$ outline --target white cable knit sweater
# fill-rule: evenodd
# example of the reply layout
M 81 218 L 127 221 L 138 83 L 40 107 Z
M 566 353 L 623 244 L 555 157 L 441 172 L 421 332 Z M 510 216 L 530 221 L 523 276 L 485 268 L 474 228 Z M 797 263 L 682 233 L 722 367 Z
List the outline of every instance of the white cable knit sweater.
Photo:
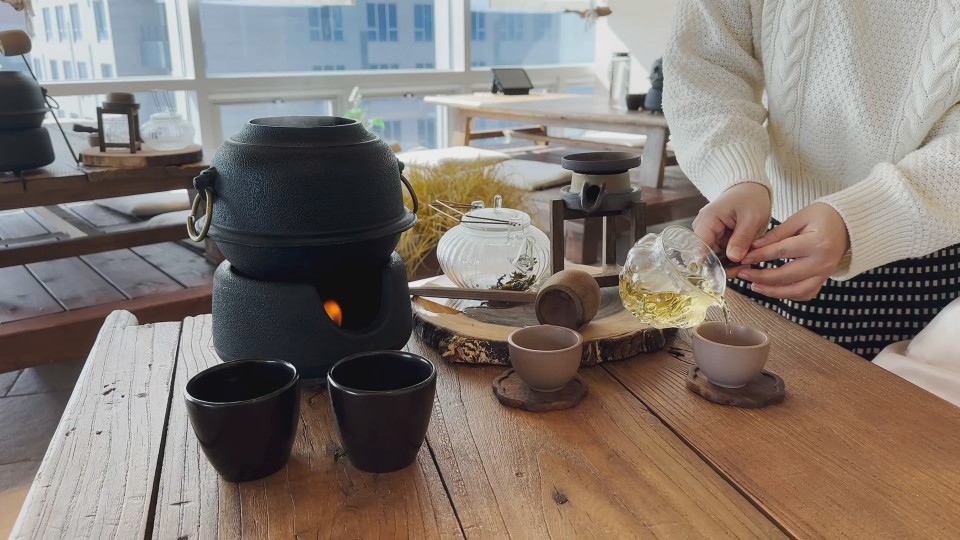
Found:
M 758 182 L 772 190 L 774 217 L 781 221 L 816 200 L 833 206 L 846 221 L 852 249 L 834 277 L 843 280 L 895 260 L 922 256 L 960 241 L 960 0 L 679 0 L 673 36 L 664 60 L 664 106 L 680 165 L 710 201 L 725 190 L 741 182 Z

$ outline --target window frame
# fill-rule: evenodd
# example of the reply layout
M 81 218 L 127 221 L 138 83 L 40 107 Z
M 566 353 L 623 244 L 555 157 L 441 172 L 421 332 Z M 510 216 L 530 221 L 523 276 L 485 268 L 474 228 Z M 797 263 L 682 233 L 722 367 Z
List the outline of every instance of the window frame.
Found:
M 228 134 L 222 133 L 218 106 L 223 104 L 282 99 L 331 99 L 336 111 L 347 111 L 351 89 L 358 85 L 366 98 L 393 97 L 408 95 L 455 94 L 489 90 L 491 78 L 490 67 L 470 65 L 472 36 L 470 0 L 435 0 L 433 7 L 433 42 L 437 52 L 434 69 L 373 70 L 355 71 L 310 71 L 290 73 L 207 75 L 200 21 L 200 0 L 166 0 L 169 24 L 177 26 L 178 36 L 171 35 L 171 57 L 182 66 L 183 75 L 145 78 L 118 77 L 114 67 L 113 78 L 65 81 L 60 79 L 43 83 L 52 96 L 104 94 L 115 91 L 132 92 L 148 92 L 154 90 L 185 92 L 187 96 L 186 108 L 189 118 L 199 125 L 204 152 L 210 157 Z M 595 84 L 596 78 L 592 63 L 524 66 L 535 86 L 561 92 L 570 87 Z M 441 147 L 448 145 L 453 133 L 448 110 L 438 106 L 436 142 Z M 103 1 L 103 12 L 108 33 L 109 15 Z M 484 23 L 485 38 L 495 30 Z M 91 0 L 95 5 L 103 0 Z

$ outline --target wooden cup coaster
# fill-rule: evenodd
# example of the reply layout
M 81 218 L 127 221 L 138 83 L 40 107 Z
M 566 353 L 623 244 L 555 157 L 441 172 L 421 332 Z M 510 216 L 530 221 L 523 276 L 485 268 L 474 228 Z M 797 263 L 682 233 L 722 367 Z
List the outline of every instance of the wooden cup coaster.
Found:
M 726 388 L 712 384 L 697 366 L 692 366 L 687 374 L 686 386 L 689 390 L 714 403 L 744 408 L 761 408 L 780 403 L 785 399 L 785 388 L 783 378 L 773 373 L 764 371 L 742 388 Z
M 564 388 L 555 392 L 540 392 L 533 390 L 523 382 L 513 369 L 509 369 L 494 380 L 493 385 L 493 390 L 499 402 L 504 405 L 533 412 L 540 412 L 569 409 L 577 405 L 587 393 L 588 388 L 585 382 L 578 376 L 574 377 Z

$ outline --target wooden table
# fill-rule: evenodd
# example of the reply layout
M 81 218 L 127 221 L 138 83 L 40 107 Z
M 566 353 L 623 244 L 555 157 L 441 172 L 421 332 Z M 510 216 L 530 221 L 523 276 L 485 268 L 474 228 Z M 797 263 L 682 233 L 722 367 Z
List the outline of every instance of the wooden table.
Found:
M 124 168 L 109 168 L 78 165 L 72 160 L 61 135 L 54 129 L 49 129 L 57 158 L 54 163 L 44 168 L 25 172 L 22 176 L 0 172 L 0 210 L 50 206 L 62 203 L 157 192 L 185 188 L 192 189 L 192 179 L 207 166 L 201 163 L 179 166 Z M 0 248 L 0 268 L 162 242 L 179 240 L 186 237 L 185 224 L 174 225 L 105 234 L 93 229 L 85 228 L 83 223 L 69 220 L 70 216 L 52 207 L 48 219 L 63 219 L 71 233 L 70 238 L 55 242 Z M 86 147 L 81 137 L 68 132 L 75 150 Z
M 210 316 L 141 326 L 127 312 L 114 312 L 104 325 L 24 505 L 12 538 L 322 538 L 389 537 L 422 538 L 670 537 L 745 538 L 959 538 L 960 529 L 960 410 L 734 294 L 729 299 L 737 319 L 770 331 L 773 345 L 769 368 L 785 377 L 788 395 L 784 404 L 761 410 L 734 409 L 706 402 L 684 389 L 684 378 L 691 361 L 688 338 L 682 333 L 667 350 L 580 371 L 591 392 L 572 410 L 537 414 L 501 407 L 491 393 L 491 383 L 502 368 L 445 365 L 414 341 L 407 347 L 439 362 L 438 393 L 427 440 L 415 465 L 399 473 L 374 475 L 352 469 L 339 446 L 326 393 L 321 387 L 305 387 L 294 455 L 286 469 L 262 481 L 234 485 L 220 481 L 198 448 L 183 407 L 182 390 L 189 376 L 219 361 L 211 348 Z
M 533 94 L 522 96 L 509 96 L 486 93 L 475 94 L 426 96 L 424 101 L 447 107 L 450 112 L 450 120 L 454 128 L 453 145 L 468 145 L 472 139 L 472 119 L 477 118 L 487 118 L 549 126 L 620 132 L 647 135 L 640 171 L 642 185 L 662 187 L 664 167 L 666 163 L 666 145 L 669 134 L 668 125 L 662 114 L 643 111 L 627 111 L 611 107 L 608 100 L 602 97 L 570 94 Z

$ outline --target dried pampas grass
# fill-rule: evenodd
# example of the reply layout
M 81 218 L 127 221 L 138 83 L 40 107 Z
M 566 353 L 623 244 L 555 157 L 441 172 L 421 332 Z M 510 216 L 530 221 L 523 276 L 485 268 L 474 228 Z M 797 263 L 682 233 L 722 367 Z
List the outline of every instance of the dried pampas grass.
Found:
M 405 259 L 409 278 L 440 274 L 435 257 L 435 248 L 445 232 L 458 223 L 432 210 L 428 206 L 436 200 L 441 200 L 467 203 L 482 199 L 487 206 L 492 206 L 495 195 L 502 195 L 504 207 L 527 211 L 524 200 L 527 192 L 512 186 L 506 182 L 496 166 L 484 166 L 479 163 L 469 164 L 445 164 L 431 167 L 417 166 L 407 167 L 404 173 L 414 188 L 421 204 L 416 225 L 402 235 L 397 251 Z M 409 195 L 405 195 L 405 204 L 412 205 Z

